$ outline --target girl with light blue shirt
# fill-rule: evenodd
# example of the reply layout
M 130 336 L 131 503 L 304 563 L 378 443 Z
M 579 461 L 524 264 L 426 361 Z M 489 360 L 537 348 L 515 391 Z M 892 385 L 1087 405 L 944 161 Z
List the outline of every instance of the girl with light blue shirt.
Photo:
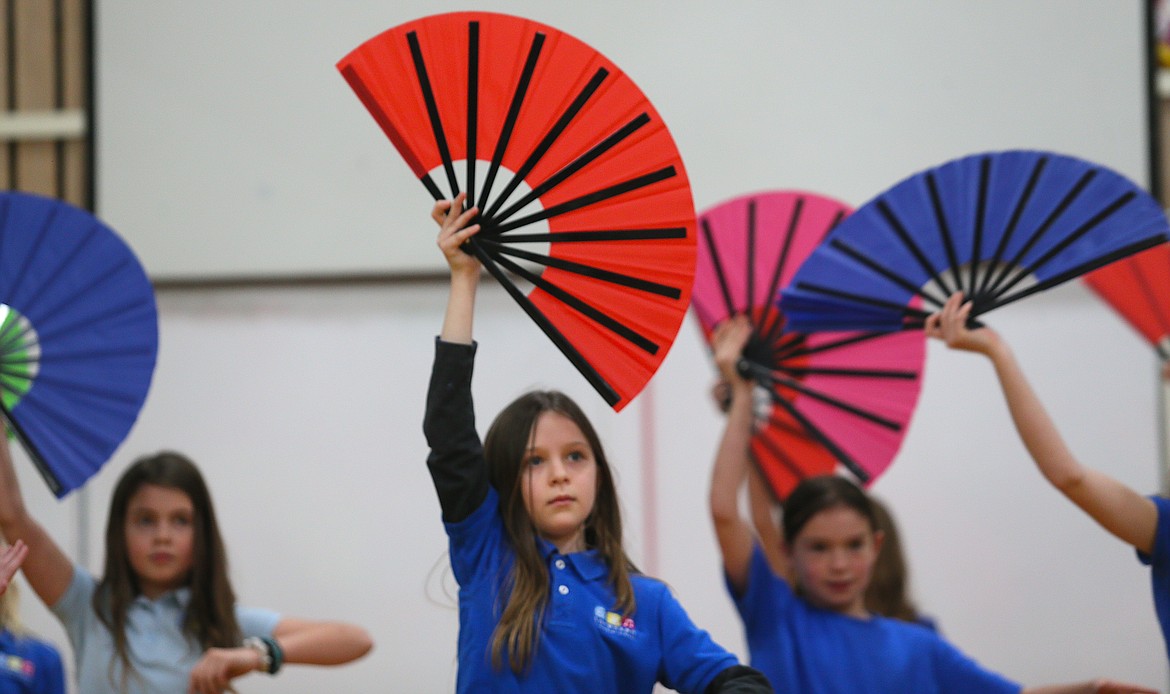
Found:
M 107 525 L 105 567 L 101 578 L 72 563 L 39 523 L 29 516 L 20 492 L 4 433 L 0 435 L 0 530 L 9 541 L 22 540 L 29 548 L 22 569 L 33 590 L 62 622 L 73 646 L 79 689 L 87 694 L 132 694 L 152 692 L 188 692 L 217 694 L 231 689 L 233 680 L 255 670 L 275 675 L 284 663 L 331 665 L 349 662 L 367 653 L 371 640 L 361 627 L 335 622 L 319 622 L 283 617 L 274 612 L 237 606 L 228 575 L 225 547 L 218 528 L 210 494 L 197 467 L 183 455 L 167 451 L 138 460 L 125 471 L 114 489 Z

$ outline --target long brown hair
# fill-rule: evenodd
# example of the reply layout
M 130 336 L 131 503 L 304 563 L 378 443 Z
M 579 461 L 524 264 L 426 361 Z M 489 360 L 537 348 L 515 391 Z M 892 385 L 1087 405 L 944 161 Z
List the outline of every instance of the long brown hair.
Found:
M 138 459 L 125 472 L 116 485 L 111 502 L 106 530 L 106 551 L 104 572 L 93 598 L 93 608 L 101 621 L 111 633 L 119 662 L 123 665 L 122 689 L 126 688 L 126 677 L 133 671 L 125 632 L 128 607 L 140 592 L 138 578 L 130 564 L 126 538 L 126 519 L 130 500 L 141 487 L 148 484 L 175 489 L 186 494 L 192 502 L 194 513 L 194 540 L 192 566 L 187 586 L 190 590 L 190 601 L 182 624 L 183 632 L 196 640 L 204 650 L 210 647 L 234 647 L 240 643 L 241 633 L 235 615 L 235 596 L 228 577 L 226 550 L 218 528 L 210 493 L 198 468 L 187 457 L 175 452 L 165 451 Z M 111 683 L 114 665 L 111 661 Z
M 874 565 L 872 577 L 865 595 L 866 606 L 871 612 L 909 622 L 918 622 L 921 618 L 917 608 L 909 596 L 909 581 L 908 570 L 901 545 L 897 526 L 888 510 L 877 498 L 869 496 L 877 521 L 877 529 L 885 534 L 882 547 Z
M 514 550 L 515 560 L 504 584 L 507 601 L 492 637 L 491 646 L 493 667 L 500 669 L 505 652 L 513 672 L 520 673 L 527 669 L 536 651 L 548 596 L 548 572 L 537 546 L 537 534 L 523 499 L 522 488 L 525 454 L 532 440 L 537 420 L 544 412 L 554 412 L 571 420 L 579 427 L 592 451 L 597 468 L 597 487 L 594 507 L 585 524 L 585 543 L 600 553 L 608 567 L 608 580 L 616 597 L 615 608 L 625 616 L 633 614 L 636 606 L 630 575 L 638 571 L 623 550 L 619 502 L 610 468 L 600 441 L 593 427 L 576 403 L 559 391 L 532 391 L 516 399 L 498 414 L 485 436 L 484 451 L 491 483 L 500 497 L 499 510 L 507 536 Z

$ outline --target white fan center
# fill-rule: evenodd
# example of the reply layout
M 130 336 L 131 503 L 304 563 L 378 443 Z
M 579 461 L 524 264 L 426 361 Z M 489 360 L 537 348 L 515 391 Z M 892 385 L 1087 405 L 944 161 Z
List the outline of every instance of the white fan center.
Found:
M 480 205 L 482 213 L 493 210 L 496 218 L 530 193 L 532 189 L 524 180 L 518 180 L 515 173 L 501 165 L 497 168 L 487 200 Z M 489 161 L 477 160 L 475 167 L 475 200 L 481 200 L 491 165 Z M 540 212 L 544 209 L 539 199 L 534 199 L 509 214 L 501 223 L 521 219 Z M 546 241 L 525 243 L 509 243 L 507 247 L 545 257 L 549 256 L 549 245 Z M 540 220 L 516 229 L 513 234 L 547 234 L 550 228 L 545 220 Z M 442 190 L 449 188 L 448 176 L 444 167 L 440 165 L 429 172 L 430 179 Z M 458 160 L 452 163 L 456 181 L 462 183 L 467 181 L 467 160 Z M 545 267 L 541 264 L 520 258 L 508 256 L 510 260 L 539 275 Z M 448 191 L 451 198 L 460 191 Z M 508 190 L 513 181 L 518 181 L 512 189 Z M 507 196 L 500 200 L 507 189 Z

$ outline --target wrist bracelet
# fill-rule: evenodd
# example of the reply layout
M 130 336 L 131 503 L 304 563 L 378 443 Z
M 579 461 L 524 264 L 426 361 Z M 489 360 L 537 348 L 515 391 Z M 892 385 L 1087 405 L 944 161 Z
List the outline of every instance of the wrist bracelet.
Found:
M 271 651 L 267 644 L 260 638 L 254 637 L 245 638 L 242 645 L 253 650 L 259 655 L 261 663 L 261 670 L 268 672 L 272 672 L 272 656 Z
M 267 648 L 269 656 L 267 672 L 271 675 L 275 675 L 279 671 L 283 664 L 284 660 L 284 653 L 279 643 L 275 638 L 267 637 L 261 637 L 261 640 Z

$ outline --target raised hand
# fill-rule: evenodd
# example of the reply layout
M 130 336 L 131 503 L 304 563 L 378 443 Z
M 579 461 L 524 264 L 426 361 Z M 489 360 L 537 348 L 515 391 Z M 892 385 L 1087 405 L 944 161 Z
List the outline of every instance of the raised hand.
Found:
M 463 210 L 466 193 L 459 193 L 453 201 L 437 201 L 432 210 L 432 217 L 440 227 L 437 243 L 451 269 L 453 274 L 472 273 L 479 274 L 480 263 L 474 256 L 462 250 L 462 245 L 480 230 L 480 225 L 469 223 L 478 216 L 478 208 L 474 207 Z
M 940 311 L 929 316 L 925 321 L 924 328 L 927 336 L 942 340 L 949 348 L 988 354 L 994 349 L 999 340 L 998 335 L 988 328 L 969 329 L 968 323 L 973 305 L 970 301 L 965 301 L 961 291 L 950 296 Z
M 11 580 L 28 554 L 28 548 L 21 539 L 3 548 L 0 552 L 0 594 L 5 592 Z
M 744 348 L 751 336 L 751 324 L 746 315 L 736 315 L 725 320 L 718 325 L 713 332 L 712 343 L 715 362 L 719 369 L 722 379 L 733 388 L 746 380 L 739 372 L 737 366 Z

